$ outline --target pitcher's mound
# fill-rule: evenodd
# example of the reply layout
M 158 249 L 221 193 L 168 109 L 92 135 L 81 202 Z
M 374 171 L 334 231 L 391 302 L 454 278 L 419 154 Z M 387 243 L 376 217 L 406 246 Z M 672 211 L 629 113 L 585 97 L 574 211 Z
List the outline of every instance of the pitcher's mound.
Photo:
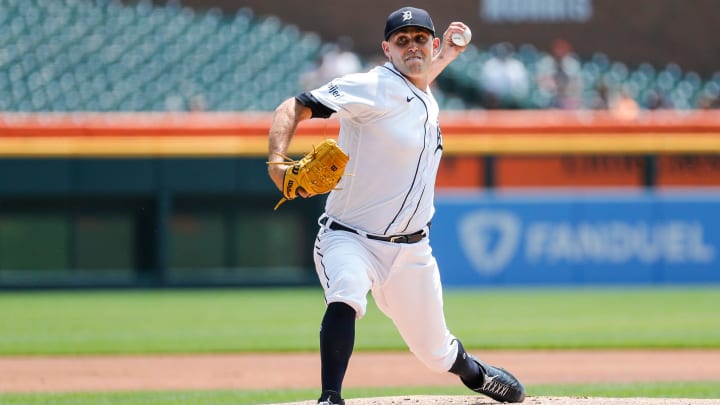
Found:
M 536 405 L 673 405 L 718 404 L 718 399 L 691 399 L 669 398 L 604 398 L 596 397 L 592 398 L 586 397 L 527 397 L 523 404 Z M 498 405 L 499 403 L 490 399 L 476 396 L 396 396 L 394 397 L 360 398 L 356 399 L 346 399 L 346 405 Z M 282 405 L 316 405 L 316 400 L 288 403 Z

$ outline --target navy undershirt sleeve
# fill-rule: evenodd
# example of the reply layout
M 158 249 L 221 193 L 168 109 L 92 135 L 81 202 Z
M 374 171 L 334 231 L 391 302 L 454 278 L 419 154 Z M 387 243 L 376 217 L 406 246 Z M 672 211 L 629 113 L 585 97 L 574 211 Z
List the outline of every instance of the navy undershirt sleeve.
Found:
M 315 97 L 309 92 L 303 92 L 295 97 L 298 102 L 311 109 L 312 113 L 312 118 L 328 118 L 337 111 L 330 108 L 323 104 Z

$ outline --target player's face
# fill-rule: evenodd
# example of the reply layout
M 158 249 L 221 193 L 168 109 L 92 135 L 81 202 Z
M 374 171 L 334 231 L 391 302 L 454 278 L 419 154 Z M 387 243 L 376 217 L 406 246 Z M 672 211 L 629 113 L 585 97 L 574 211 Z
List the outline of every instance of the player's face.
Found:
M 399 71 L 407 76 L 413 77 L 427 72 L 430 65 L 435 51 L 439 43 L 439 39 L 433 37 L 429 31 L 420 28 L 412 27 L 408 27 L 393 34 L 388 40 L 383 42 L 383 49 L 386 55 Z

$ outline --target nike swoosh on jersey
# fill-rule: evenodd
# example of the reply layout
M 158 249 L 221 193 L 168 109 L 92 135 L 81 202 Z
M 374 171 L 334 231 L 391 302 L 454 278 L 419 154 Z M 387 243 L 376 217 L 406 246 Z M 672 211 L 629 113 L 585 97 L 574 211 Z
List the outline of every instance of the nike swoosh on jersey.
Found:
M 416 97 L 412 96 L 414 97 L 407 96 L 406 101 L 409 102 L 411 101 Z

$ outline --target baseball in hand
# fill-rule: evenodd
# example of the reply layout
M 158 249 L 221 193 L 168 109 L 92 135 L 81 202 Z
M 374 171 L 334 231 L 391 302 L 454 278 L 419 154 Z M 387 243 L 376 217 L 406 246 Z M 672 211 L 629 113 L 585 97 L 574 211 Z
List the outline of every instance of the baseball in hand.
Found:
M 462 34 L 458 33 L 453 33 L 451 37 L 452 42 L 456 45 L 459 46 L 466 46 L 470 41 L 472 36 L 470 28 L 468 28 L 470 27 L 466 28 Z

